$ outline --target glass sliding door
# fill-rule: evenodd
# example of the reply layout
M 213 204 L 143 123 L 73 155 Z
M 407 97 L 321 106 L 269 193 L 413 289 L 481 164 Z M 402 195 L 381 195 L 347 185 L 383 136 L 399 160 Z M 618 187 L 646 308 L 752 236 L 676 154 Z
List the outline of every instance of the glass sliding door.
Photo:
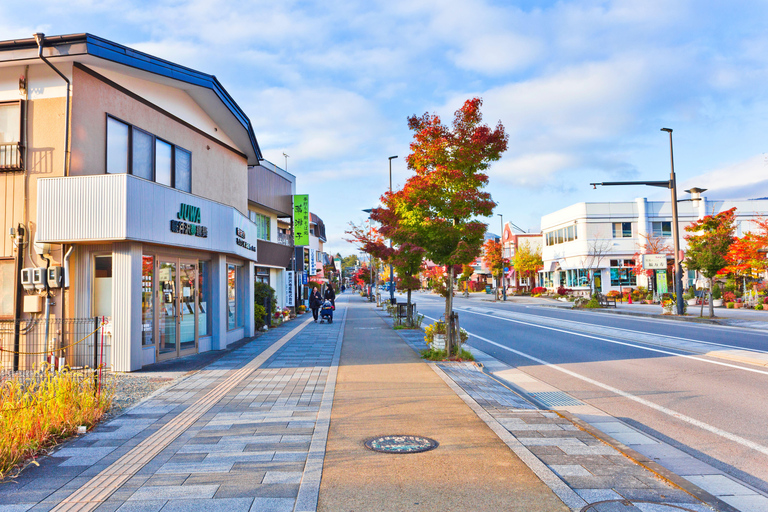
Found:
M 196 286 L 196 277 L 197 267 L 196 263 L 181 262 L 179 268 L 179 289 L 181 293 L 179 297 L 179 348 L 180 352 L 189 353 L 193 353 L 196 346 L 196 301 L 197 295 L 195 290 Z
M 178 318 L 177 301 L 177 261 L 160 261 L 158 272 L 157 281 L 159 299 L 158 316 L 158 359 L 177 357 L 178 349 L 177 322 Z

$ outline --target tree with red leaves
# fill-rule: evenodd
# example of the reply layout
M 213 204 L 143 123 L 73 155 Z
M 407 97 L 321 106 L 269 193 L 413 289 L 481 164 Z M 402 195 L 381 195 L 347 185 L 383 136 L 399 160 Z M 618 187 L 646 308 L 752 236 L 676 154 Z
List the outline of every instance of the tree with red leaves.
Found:
M 674 257 L 674 249 L 669 246 L 662 238 L 649 234 L 641 234 L 640 236 L 646 241 L 638 246 L 639 251 L 634 254 L 634 260 L 635 264 L 632 269 L 636 275 L 644 275 L 649 278 L 649 284 L 651 284 L 650 278 L 655 274 L 655 269 L 646 269 L 643 267 L 642 254 L 662 254 Z
M 757 277 L 759 273 L 764 272 L 768 267 L 768 261 L 765 254 L 758 251 L 768 249 L 768 219 L 760 217 L 752 221 L 757 225 L 757 229 L 748 231 L 743 237 L 736 239 L 729 249 L 725 259 L 730 263 L 722 272 L 744 277 Z
M 503 275 L 504 267 L 510 266 L 510 260 L 502 257 L 502 244 L 498 241 L 489 239 L 484 243 L 483 248 L 484 249 L 482 259 L 484 266 L 490 270 L 492 276 L 496 278 L 498 282 Z M 498 294 L 494 294 L 494 301 L 498 300 Z
M 438 264 L 447 267 L 447 291 L 445 313 L 446 323 L 451 318 L 452 310 L 454 267 L 470 263 L 480 252 L 487 225 L 475 218 L 491 216 L 495 204 L 490 194 L 482 189 L 488 182 L 486 171 L 492 162 L 498 160 L 507 148 L 508 138 L 501 122 L 493 129 L 482 123 L 481 98 L 468 99 L 455 113 L 452 127 L 445 126 L 435 113 L 408 118 L 408 124 L 414 135 L 407 160 L 408 168 L 415 172 L 399 193 L 403 199 L 398 202 L 397 215 L 405 230 L 410 233 L 413 244 L 424 249 L 424 256 Z M 454 347 L 454 333 L 448 328 L 446 335 L 446 349 L 450 355 Z
M 711 283 L 713 278 L 724 269 L 728 267 L 729 262 L 726 258 L 730 247 L 735 240 L 734 233 L 735 229 L 734 222 L 736 207 L 714 215 L 710 215 L 696 221 L 684 229 L 691 234 L 684 236 L 689 245 L 685 260 L 685 264 L 688 269 L 699 271 L 702 275 L 710 280 L 709 295 L 709 317 L 714 318 L 714 311 L 712 301 L 712 288 Z

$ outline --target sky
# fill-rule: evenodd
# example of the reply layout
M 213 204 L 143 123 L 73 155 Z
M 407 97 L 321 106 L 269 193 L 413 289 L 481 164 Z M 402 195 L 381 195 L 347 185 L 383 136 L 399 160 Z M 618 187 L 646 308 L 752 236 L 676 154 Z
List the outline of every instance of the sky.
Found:
M 356 248 L 344 240 L 350 222 L 361 224 L 389 185 L 389 156 L 399 156 L 392 161 L 393 186 L 398 189 L 411 174 L 405 162 L 412 136 L 406 124 L 409 116 L 436 112 L 446 124 L 467 98 L 482 97 L 484 121 L 494 127 L 500 120 L 509 135 L 509 150 L 490 168 L 488 189 L 497 205 L 488 230 L 499 233 L 499 215 L 526 230 L 538 230 L 541 216 L 578 202 L 625 201 L 640 197 L 668 200 L 667 191 L 646 187 L 590 187 L 589 182 L 669 179 L 670 142 L 662 127 L 673 128 L 674 161 L 681 198 L 691 185 L 709 189 L 704 195 L 711 199 L 748 199 L 768 196 L 768 35 L 768 1 L 649 0 L 581 1 L 386 0 L 336 1 L 126 0 L 26 0 L 22 9 L 14 2 L 0 2 L 0 40 L 26 38 L 39 31 L 52 35 L 87 32 L 216 76 L 249 117 L 264 157 L 297 177 L 297 192 L 310 194 L 310 209 L 326 222 L 327 253 L 356 254 Z

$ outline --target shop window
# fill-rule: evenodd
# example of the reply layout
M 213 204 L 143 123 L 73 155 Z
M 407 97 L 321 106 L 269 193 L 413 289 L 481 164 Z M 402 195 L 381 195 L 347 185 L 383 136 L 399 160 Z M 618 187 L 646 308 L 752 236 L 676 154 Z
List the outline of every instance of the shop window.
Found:
M 114 174 L 121 174 L 128 173 L 129 165 L 128 159 L 129 153 L 129 125 L 121 122 L 111 117 L 107 117 L 107 173 Z
M 212 316 L 209 312 L 211 301 L 211 265 L 210 261 L 199 261 L 198 285 L 197 289 L 198 293 L 198 337 L 208 336 L 211 332 L 211 322 Z
M 15 264 L 14 260 L 0 260 L 0 317 L 12 317 L 14 314 L 14 307 L 15 283 L 14 274 Z
M 191 153 L 178 147 L 174 147 L 174 188 L 191 193 Z
M 632 237 L 632 226 L 631 222 L 617 222 L 613 224 L 613 238 L 623 238 Z
M 142 322 L 142 345 L 154 345 L 154 295 L 153 291 L 154 281 L 154 257 L 150 255 L 143 255 L 142 260 Z
M 653 236 L 658 237 L 672 237 L 672 229 L 671 222 L 665 221 L 659 222 L 652 222 L 652 232 Z
M 611 286 L 636 286 L 636 276 L 632 268 L 611 268 L 610 270 Z
M 96 256 L 94 259 L 94 275 L 93 298 L 93 315 L 97 316 L 112 317 L 112 255 L 107 256 Z
M 238 278 L 239 266 L 232 264 L 227 264 L 227 313 L 228 331 L 237 328 L 243 325 L 243 320 L 239 310 L 240 308 L 240 292 L 239 287 L 240 279 Z
M 172 186 L 172 145 L 162 140 L 156 139 L 155 146 L 155 182 L 168 186 Z

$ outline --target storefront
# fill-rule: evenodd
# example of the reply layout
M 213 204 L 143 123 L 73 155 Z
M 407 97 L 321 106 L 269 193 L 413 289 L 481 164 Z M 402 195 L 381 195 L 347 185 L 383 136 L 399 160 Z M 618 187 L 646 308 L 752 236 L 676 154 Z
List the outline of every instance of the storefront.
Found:
M 126 174 L 42 179 L 39 183 L 38 242 L 75 245 L 70 265 L 72 281 L 69 317 L 105 316 L 110 319 L 112 337 L 108 363 L 117 371 L 132 371 L 152 363 L 209 350 L 223 349 L 230 343 L 253 334 L 253 288 L 257 255 L 256 225 L 234 208 Z M 84 204 L 90 212 L 87 216 L 81 214 Z

